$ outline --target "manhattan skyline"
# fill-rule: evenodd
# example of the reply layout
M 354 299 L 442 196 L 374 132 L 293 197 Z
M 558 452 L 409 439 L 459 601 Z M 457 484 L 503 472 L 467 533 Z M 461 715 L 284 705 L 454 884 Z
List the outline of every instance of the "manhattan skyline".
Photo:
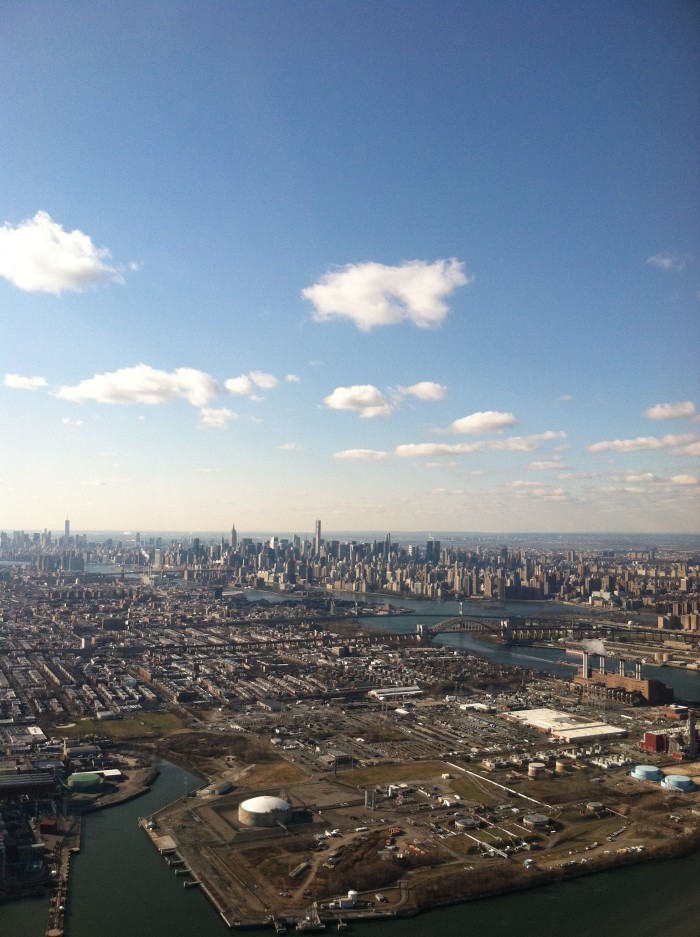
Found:
M 58 529 L 69 516 L 73 530 L 224 531 L 232 516 L 239 531 L 312 531 L 315 517 L 330 531 L 650 532 L 697 533 L 699 526 L 700 395 L 698 389 L 700 63 L 697 58 L 700 11 L 690 2 L 567 5 L 502 3 L 218 3 L 70 4 L 70 8 L 8 3 L 0 45 L 1 117 L 5 140 L 0 160 L 0 428 L 6 456 L 0 469 L 0 529 Z

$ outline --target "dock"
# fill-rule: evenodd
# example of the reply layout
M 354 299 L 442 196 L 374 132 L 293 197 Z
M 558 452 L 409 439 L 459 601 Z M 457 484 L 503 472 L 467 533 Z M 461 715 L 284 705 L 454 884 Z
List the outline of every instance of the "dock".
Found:
M 46 937 L 63 937 L 65 930 L 65 913 L 67 904 L 70 869 L 72 857 L 80 852 L 81 830 L 81 820 L 79 815 L 63 819 L 65 827 L 60 838 L 56 843 L 54 850 L 55 854 L 55 865 L 53 877 L 54 891 L 50 899 L 48 926 L 46 932 Z

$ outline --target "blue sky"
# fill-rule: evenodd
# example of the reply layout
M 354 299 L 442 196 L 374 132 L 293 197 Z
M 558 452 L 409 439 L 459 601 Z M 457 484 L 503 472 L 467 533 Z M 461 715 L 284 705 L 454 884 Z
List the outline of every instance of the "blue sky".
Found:
M 5 457 L 0 468 L 0 529 L 59 529 L 68 515 L 74 529 L 172 529 L 309 531 L 318 515 L 327 530 L 653 531 L 698 532 L 700 436 L 698 370 L 700 289 L 699 190 L 700 8 L 693 2 L 243 2 L 4 3 L 0 45 L 0 421 Z

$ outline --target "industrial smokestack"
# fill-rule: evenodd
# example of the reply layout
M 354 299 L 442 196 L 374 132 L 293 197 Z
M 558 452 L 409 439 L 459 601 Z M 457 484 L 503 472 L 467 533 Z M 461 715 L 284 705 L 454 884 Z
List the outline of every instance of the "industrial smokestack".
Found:
M 582 656 L 582 676 L 585 678 L 589 678 L 590 674 L 589 669 L 589 657 L 588 652 L 584 649 Z
M 689 734 L 688 751 L 689 757 L 694 760 L 697 756 L 697 747 L 696 724 L 696 715 L 694 710 L 690 710 L 688 716 L 688 736 Z
M 623 677 L 625 676 L 625 663 L 624 659 L 620 659 L 619 664 L 619 675 Z
M 605 673 L 605 655 L 600 654 L 599 665 L 599 670 L 600 674 L 604 675 Z
M 640 662 L 636 662 L 635 667 L 635 679 L 640 680 L 642 679 L 641 664 Z

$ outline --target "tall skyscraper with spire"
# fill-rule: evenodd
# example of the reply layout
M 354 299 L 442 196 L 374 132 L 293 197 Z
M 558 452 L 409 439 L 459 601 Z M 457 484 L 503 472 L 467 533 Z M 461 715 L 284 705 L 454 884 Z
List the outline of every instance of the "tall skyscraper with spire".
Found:
M 236 550 L 238 541 L 237 532 L 234 524 L 232 522 L 231 535 L 231 548 L 232 552 Z

